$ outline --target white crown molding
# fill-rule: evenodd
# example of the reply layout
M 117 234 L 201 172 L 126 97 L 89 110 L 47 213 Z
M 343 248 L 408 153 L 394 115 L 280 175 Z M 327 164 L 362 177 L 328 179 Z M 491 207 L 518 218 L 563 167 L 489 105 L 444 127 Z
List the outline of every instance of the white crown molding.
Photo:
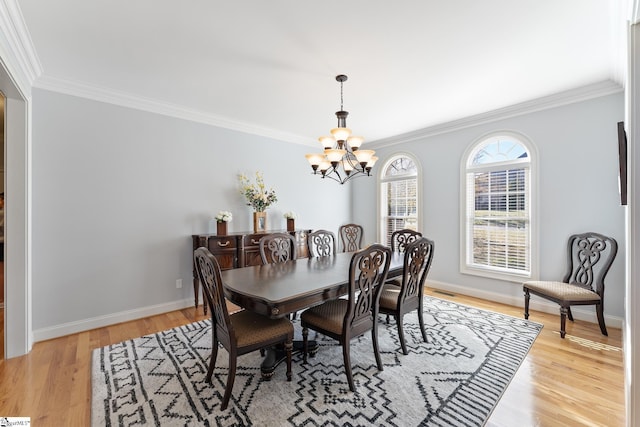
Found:
M 298 144 L 309 145 L 308 138 L 293 134 L 253 125 L 210 114 L 205 112 L 149 98 L 142 97 L 104 87 L 43 75 L 35 81 L 34 87 L 121 106 L 155 113 L 241 132 Z
M 609 80 L 566 91 L 507 107 L 475 115 L 392 137 L 367 143 L 370 148 L 379 148 L 391 146 L 456 131 L 470 127 L 544 110 L 616 93 L 622 92 L 623 88 L 618 84 Z
M 16 85 L 23 93 L 26 97 L 30 97 L 32 83 L 42 74 L 42 68 L 31 39 L 23 19 L 19 6 L 15 0 L 1 0 L 0 5 L 0 60 L 15 81 Z

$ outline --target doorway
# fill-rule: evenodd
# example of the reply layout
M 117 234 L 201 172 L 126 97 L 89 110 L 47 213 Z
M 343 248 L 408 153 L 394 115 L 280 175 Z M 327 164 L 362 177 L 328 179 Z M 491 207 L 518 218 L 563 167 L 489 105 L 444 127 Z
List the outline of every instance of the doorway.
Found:
M 31 237 L 30 144 L 30 123 L 29 116 L 31 89 L 20 68 L 12 67 L 5 61 L 9 59 L 0 56 L 0 91 L 3 95 L 4 157 L 3 165 L 4 173 L 5 206 L 4 213 L 5 226 L 4 241 L 4 324 L 4 359 L 20 356 L 29 352 L 32 346 L 30 305 L 31 295 L 30 271 Z
M 5 298 L 4 259 L 4 202 L 5 180 L 4 172 L 5 170 L 5 160 L 4 125 L 5 118 L 4 110 L 5 100 L 3 93 L 0 91 L 0 194 L 0 279 L 0 360 L 4 359 L 4 331 L 5 327 L 4 304 Z

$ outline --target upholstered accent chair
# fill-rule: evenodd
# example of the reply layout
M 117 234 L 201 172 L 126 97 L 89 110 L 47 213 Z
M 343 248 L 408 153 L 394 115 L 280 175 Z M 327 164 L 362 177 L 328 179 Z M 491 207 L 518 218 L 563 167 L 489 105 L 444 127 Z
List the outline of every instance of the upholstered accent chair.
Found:
M 570 306 L 581 305 L 595 305 L 597 317 L 600 329 L 603 335 L 608 335 L 604 319 L 604 312 L 605 278 L 617 254 L 617 243 L 615 239 L 593 232 L 570 235 L 567 245 L 567 271 L 562 281 L 528 281 L 523 284 L 524 298 L 524 318 L 529 319 L 529 307 L 531 294 L 550 300 L 560 305 L 560 334 L 563 339 L 566 334 L 566 318 L 574 321 Z
M 380 295 L 380 291 L 388 273 L 391 255 L 390 248 L 375 244 L 353 254 L 349 269 L 348 298 L 340 298 L 327 301 L 320 305 L 305 310 L 301 315 L 304 354 L 303 359 L 306 363 L 308 348 L 308 330 L 311 329 L 339 341 L 343 350 L 343 356 L 346 374 L 350 390 L 355 392 L 355 387 L 350 360 L 350 340 L 371 330 L 374 352 L 378 369 L 383 370 L 378 346 L 377 329 L 378 302 Z
M 326 230 L 317 230 L 307 234 L 307 244 L 309 255 L 309 257 L 330 256 L 336 254 L 336 238 L 333 232 Z
M 352 224 L 346 224 L 339 227 L 339 235 L 342 245 L 342 252 L 353 252 L 361 249 L 362 245 L 364 230 L 361 225 L 350 223 Z
M 424 324 L 423 313 L 423 305 L 424 283 L 432 263 L 434 251 L 434 242 L 426 237 L 421 237 L 405 246 L 403 270 L 400 287 L 393 285 L 385 284 L 382 291 L 379 302 L 379 313 L 393 316 L 396 320 L 401 347 L 404 354 L 408 354 L 403 327 L 403 316 L 407 313 L 417 310 L 420 327 L 423 339 L 427 343 L 427 337 Z
M 226 409 L 230 399 L 235 377 L 238 356 L 257 350 L 280 343 L 284 344 L 287 368 L 287 380 L 291 381 L 292 340 L 294 332 L 292 323 L 288 318 L 273 319 L 245 310 L 229 315 L 224 295 L 219 263 L 206 247 L 196 249 L 194 255 L 197 273 L 203 286 L 204 294 L 211 308 L 212 352 L 206 380 L 210 385 L 220 343 L 229 353 L 229 371 L 224 396 L 221 403 L 221 411 Z
M 285 233 L 274 233 L 263 236 L 260 240 L 259 243 L 260 256 L 263 264 L 283 263 L 284 262 L 297 259 L 297 247 L 295 239 L 291 234 Z

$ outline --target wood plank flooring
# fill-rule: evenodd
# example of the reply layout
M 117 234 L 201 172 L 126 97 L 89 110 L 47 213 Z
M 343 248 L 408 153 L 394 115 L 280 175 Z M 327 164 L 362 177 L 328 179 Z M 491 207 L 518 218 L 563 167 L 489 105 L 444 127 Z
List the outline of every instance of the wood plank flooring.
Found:
M 564 340 L 559 337 L 559 316 L 532 311 L 530 320 L 544 324 L 544 328 L 487 423 L 489 427 L 564 426 L 596 426 L 621 427 L 625 425 L 623 365 L 621 330 L 609 328 L 609 337 L 602 336 L 597 325 L 580 321 L 568 322 L 567 336 Z M 31 353 L 23 357 L 0 361 L 0 416 L 29 416 L 33 426 L 89 426 L 91 405 L 91 351 L 96 348 L 160 331 L 206 318 L 201 309 L 188 308 L 182 310 L 36 343 Z M 460 295 L 449 295 L 429 288 L 427 294 L 476 307 L 521 317 L 523 309 Z

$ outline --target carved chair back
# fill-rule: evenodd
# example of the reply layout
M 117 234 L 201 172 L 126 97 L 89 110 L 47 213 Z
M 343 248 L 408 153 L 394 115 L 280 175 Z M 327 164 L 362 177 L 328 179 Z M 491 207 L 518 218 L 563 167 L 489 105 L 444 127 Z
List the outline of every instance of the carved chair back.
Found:
M 363 237 L 363 226 L 356 224 L 348 224 L 340 226 L 339 230 L 339 234 L 342 244 L 342 248 L 343 252 L 353 252 L 361 249 Z
M 331 256 L 336 254 L 336 237 L 331 231 L 325 230 L 317 230 L 307 235 L 307 244 L 309 255 L 309 257 Z
M 416 240 L 420 237 L 422 237 L 422 233 L 414 230 L 408 229 L 401 229 L 393 232 L 391 236 L 391 247 L 392 251 L 404 252 L 407 245 L 412 242 Z
M 378 302 L 381 290 L 388 273 L 392 251 L 388 247 L 378 244 L 373 244 L 362 250 L 355 253 L 351 259 L 349 273 L 348 306 L 343 325 L 343 333 L 348 343 L 350 337 L 355 337 L 373 328 L 378 312 Z
M 283 263 L 287 261 L 297 259 L 297 247 L 295 239 L 291 234 L 285 233 L 275 233 L 264 236 L 260 239 L 259 246 L 261 259 L 263 264 Z
M 618 247 L 615 239 L 593 232 L 571 235 L 567 245 L 568 267 L 563 282 L 577 285 L 595 292 L 604 300 L 604 280 L 616 256 Z
M 201 283 L 203 287 L 203 292 L 211 309 L 212 323 L 218 340 L 229 350 L 232 343 L 231 340 L 235 338 L 226 303 L 221 277 L 221 270 L 218 262 L 208 249 L 203 246 L 195 250 L 195 255 L 196 269 Z

